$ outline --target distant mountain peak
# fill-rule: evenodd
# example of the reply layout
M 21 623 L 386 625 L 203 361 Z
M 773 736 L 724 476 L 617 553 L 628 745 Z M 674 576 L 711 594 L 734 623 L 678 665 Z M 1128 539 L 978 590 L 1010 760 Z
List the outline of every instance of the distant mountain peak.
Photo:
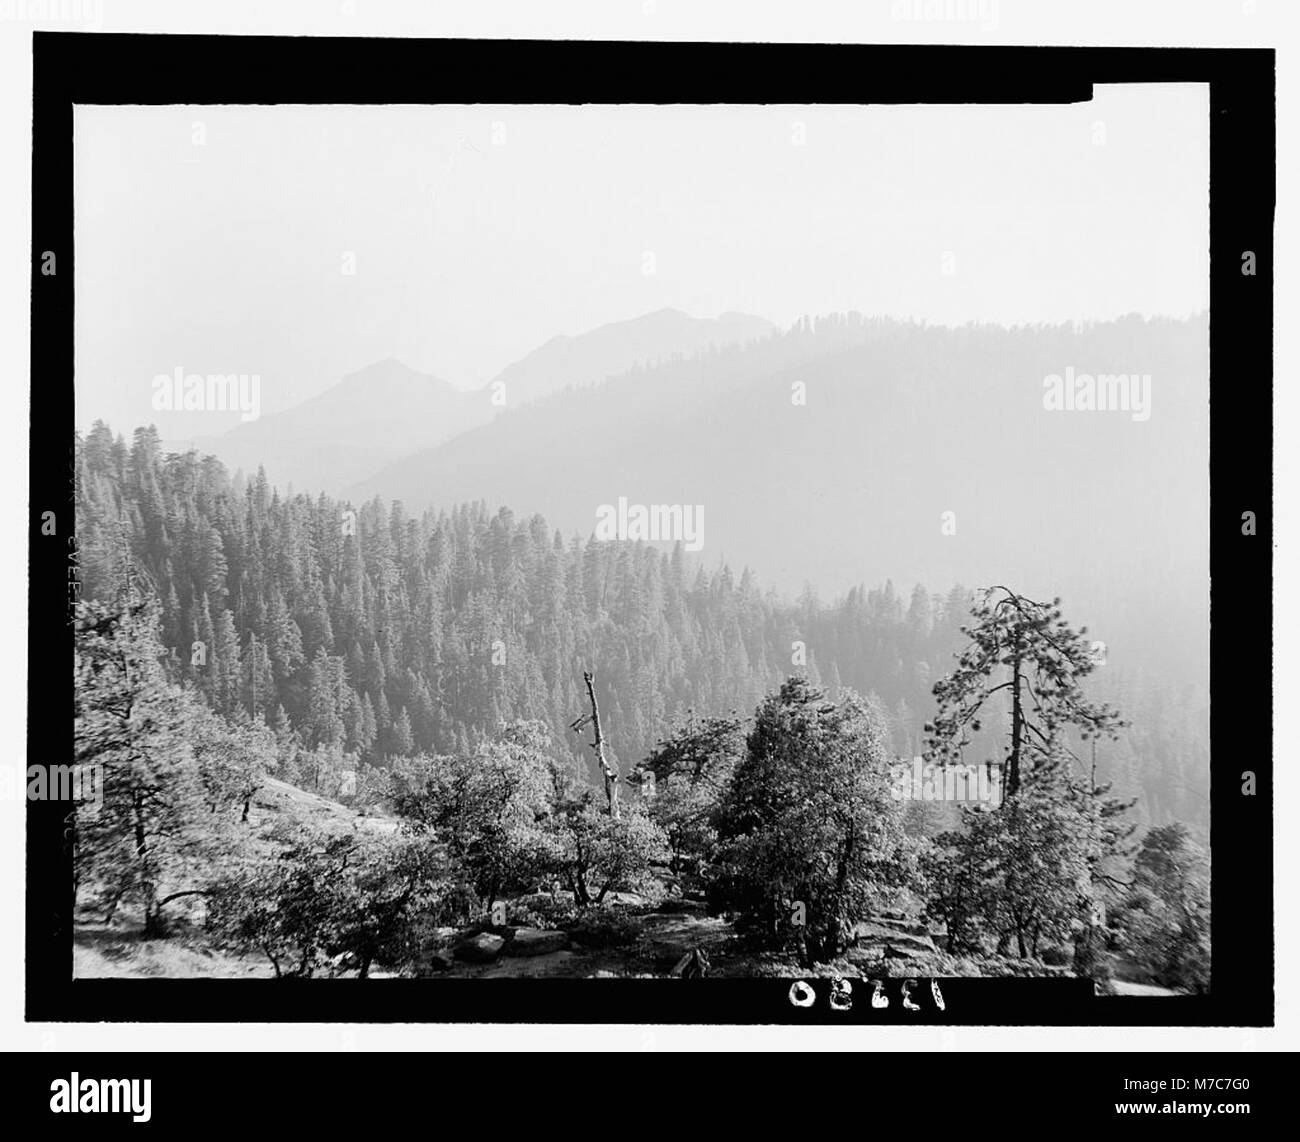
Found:
M 448 384 L 439 377 L 415 369 L 396 357 L 391 356 L 348 373 L 335 385 L 317 396 L 324 396 L 341 385 L 359 380 L 412 379 L 417 379 L 434 384 Z
M 508 407 L 517 407 L 574 385 L 588 385 L 626 373 L 635 366 L 692 354 L 712 345 L 734 345 L 766 335 L 772 325 L 762 319 L 732 313 L 720 319 L 696 318 L 670 306 L 573 335 L 557 335 L 504 370 L 484 388 L 463 391 L 438 376 L 418 371 L 393 355 L 350 372 L 323 391 L 289 409 L 240 425 L 220 437 L 205 439 L 202 444 L 232 467 L 254 472 L 263 463 L 274 482 L 330 492 L 360 480 L 411 453 L 436 446 L 488 422 L 499 408 L 494 385 L 503 382 Z
M 698 318 L 672 306 L 666 307 L 605 324 L 575 336 L 559 335 L 505 368 L 488 385 L 503 384 L 511 405 L 517 406 L 572 386 L 586 386 L 626 372 L 631 368 L 680 355 L 690 355 L 710 347 L 741 344 L 763 337 L 775 327 L 766 319 L 731 311 L 718 318 Z
M 645 316 L 653 318 L 662 317 L 670 317 L 679 319 L 696 320 L 693 316 L 677 308 L 669 306 L 665 306 L 657 310 L 652 311 Z

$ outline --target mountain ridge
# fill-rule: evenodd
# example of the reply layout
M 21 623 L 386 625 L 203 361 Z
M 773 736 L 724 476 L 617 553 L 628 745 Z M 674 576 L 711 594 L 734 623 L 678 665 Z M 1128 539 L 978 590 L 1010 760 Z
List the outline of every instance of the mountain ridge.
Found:
M 1145 615 L 1157 617 L 1162 643 L 1154 660 L 1171 668 L 1206 660 L 1208 635 L 1208 334 L 1206 318 L 1144 320 L 1137 316 L 1082 326 L 952 328 L 850 318 L 809 323 L 761 344 L 615 376 L 593 390 L 558 392 L 394 464 L 343 491 L 344 499 L 399 501 L 412 512 L 475 501 L 543 515 L 565 535 L 593 535 L 603 505 L 702 505 L 707 563 L 724 549 L 733 565 L 760 568 L 765 585 L 791 593 L 810 583 L 833 595 L 861 582 L 1015 582 L 1036 598 L 1066 594 L 1106 638 L 1145 628 Z M 1072 366 L 1081 372 L 1152 373 L 1153 416 L 1140 423 L 1125 412 L 1051 412 L 1044 407 L 1044 378 Z
M 273 483 L 333 493 L 416 451 L 435 446 L 486 423 L 504 409 L 514 409 L 573 386 L 590 386 L 646 363 L 758 338 L 776 328 L 764 319 L 732 312 L 713 318 L 695 318 L 677 309 L 665 308 L 572 335 L 560 334 L 506 367 L 480 388 L 460 389 L 433 374 L 421 373 L 392 356 L 350 373 L 324 391 L 293 407 L 240 425 L 219 436 L 194 438 L 192 446 L 219 458 L 233 470 L 255 471 L 262 466 Z

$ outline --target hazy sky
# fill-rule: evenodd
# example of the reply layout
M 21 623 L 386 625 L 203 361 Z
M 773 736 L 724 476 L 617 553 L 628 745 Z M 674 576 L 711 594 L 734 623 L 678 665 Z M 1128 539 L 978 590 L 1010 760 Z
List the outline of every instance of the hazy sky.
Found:
M 850 309 L 951 323 L 975 319 L 1010 323 L 1111 317 L 1128 312 L 1181 315 L 1208 308 L 1208 98 L 1201 85 L 1100 87 L 1092 104 L 1058 107 L 298 107 L 77 107 L 76 120 L 76 298 L 78 426 L 101 416 L 122 432 L 153 419 L 151 378 L 172 371 L 260 374 L 263 414 L 297 404 L 365 365 L 391 356 L 462 386 L 478 385 L 549 338 L 672 305 L 699 317 L 743 310 L 785 325 L 801 315 Z

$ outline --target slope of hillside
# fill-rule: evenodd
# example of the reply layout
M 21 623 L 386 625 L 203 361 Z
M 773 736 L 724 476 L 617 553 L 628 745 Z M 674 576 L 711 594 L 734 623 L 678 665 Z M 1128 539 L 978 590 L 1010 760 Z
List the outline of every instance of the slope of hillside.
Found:
M 416 449 L 432 446 L 491 418 L 492 407 L 482 394 L 463 392 L 433 376 L 420 373 L 391 358 L 350 375 L 320 395 L 292 409 L 240 425 L 223 436 L 195 441 L 198 450 L 216 455 L 233 470 L 241 468 L 250 473 L 264 465 L 269 479 L 282 487 L 292 483 L 298 490 L 329 491 L 366 476 L 378 468 Z

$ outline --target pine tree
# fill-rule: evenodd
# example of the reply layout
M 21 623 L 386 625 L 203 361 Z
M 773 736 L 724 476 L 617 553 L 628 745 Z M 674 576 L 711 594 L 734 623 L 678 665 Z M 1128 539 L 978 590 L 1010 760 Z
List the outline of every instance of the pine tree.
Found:
M 215 623 L 214 644 L 209 655 L 209 669 L 212 680 L 212 697 L 215 708 L 226 715 L 233 715 L 239 709 L 243 683 L 243 666 L 241 660 L 240 645 L 232 613 L 226 609 L 220 609 Z
M 971 643 L 959 656 L 957 669 L 933 688 L 939 711 L 927 727 L 929 755 L 941 763 L 959 764 L 984 711 L 990 709 L 994 695 L 1007 691 L 1011 708 L 1009 741 L 998 765 L 1007 801 L 1017 796 L 1027 772 L 1051 760 L 1064 746 L 1065 729 L 1076 727 L 1085 741 L 1092 736 L 1114 736 L 1123 725 L 1117 713 L 1105 705 L 1087 701 L 1080 682 L 1094 669 L 1095 657 L 1082 629 L 1076 633 L 1061 616 L 1058 598 L 1048 605 L 1024 598 L 1002 586 L 986 590 L 972 609 L 973 624 L 960 628 Z
M 184 730 L 192 714 L 182 696 L 166 684 L 161 664 L 164 651 L 158 640 L 159 613 L 156 603 L 131 588 L 121 609 L 95 602 L 77 604 L 75 616 L 75 757 L 78 767 L 95 767 L 102 801 L 77 808 L 75 815 L 77 884 L 92 884 L 103 893 L 110 917 L 123 897 L 135 898 L 140 905 L 146 937 L 161 934 L 164 887 L 182 877 L 203 843 L 203 831 L 194 825 L 202 803 L 199 782 Z
M 243 656 L 241 699 L 244 707 L 253 717 L 265 715 L 276 694 L 273 668 L 266 644 L 258 640 L 256 633 L 250 632 L 246 652 Z
M 343 740 L 345 730 L 340 703 L 340 687 L 342 668 L 342 659 L 332 659 L 322 646 L 313 658 L 310 669 L 308 708 L 308 741 L 314 746 L 334 746 Z
M 407 756 L 413 752 L 414 746 L 411 723 L 406 707 L 402 706 L 399 710 L 397 717 L 393 724 L 389 740 L 389 753 L 401 756 Z

